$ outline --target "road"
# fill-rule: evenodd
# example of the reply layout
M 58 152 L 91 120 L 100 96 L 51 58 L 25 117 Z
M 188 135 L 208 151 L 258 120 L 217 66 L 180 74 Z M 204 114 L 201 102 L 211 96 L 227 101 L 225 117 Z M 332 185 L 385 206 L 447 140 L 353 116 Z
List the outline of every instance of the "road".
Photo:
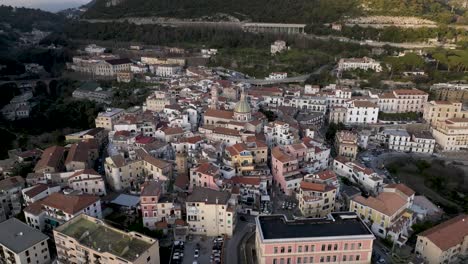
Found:
M 266 85 L 273 84 L 288 83 L 303 82 L 309 78 L 311 74 L 306 74 L 300 76 L 292 77 L 276 80 L 256 79 L 231 79 L 232 81 L 237 82 L 249 83 L 255 85 Z
M 248 237 L 255 229 L 254 218 L 251 216 L 245 216 L 247 221 L 241 221 L 237 218 L 237 222 L 232 238 L 227 241 L 225 249 L 226 254 L 225 255 L 225 264 L 239 264 L 244 262 L 242 260 L 245 255 L 245 243 Z M 244 247 L 241 245 L 244 244 Z

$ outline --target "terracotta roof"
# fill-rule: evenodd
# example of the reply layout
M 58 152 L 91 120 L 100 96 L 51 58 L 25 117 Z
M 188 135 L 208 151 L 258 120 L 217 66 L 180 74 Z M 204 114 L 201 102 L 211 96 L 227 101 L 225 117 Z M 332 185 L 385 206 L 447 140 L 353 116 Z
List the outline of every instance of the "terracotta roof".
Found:
M 16 176 L 12 177 L 9 177 L 0 181 L 0 190 L 5 190 L 5 191 L 15 187 L 21 186 L 24 187 L 25 183 L 24 179 L 20 176 Z
M 331 170 L 326 170 L 322 171 L 315 174 L 322 180 L 325 180 L 333 178 L 337 178 L 336 174 Z
M 91 195 L 65 195 L 61 193 L 53 193 L 42 200 L 44 206 L 47 206 L 64 211 L 66 213 L 73 215 L 79 212 L 94 203 L 99 201 L 99 197 Z
M 187 197 L 187 202 L 201 202 L 207 204 L 227 204 L 227 203 L 230 198 L 230 192 L 212 190 L 212 189 L 195 186 L 193 190 L 192 194 Z
M 210 163 L 206 162 L 207 163 L 203 163 L 196 168 L 195 171 L 200 173 L 214 176 L 215 175 L 219 173 L 219 168 Z
M 45 167 L 51 167 L 56 168 L 59 166 L 60 162 L 63 158 L 65 149 L 63 147 L 59 146 L 53 146 L 44 150 L 43 154 L 42 152 L 41 158 L 37 163 L 35 167 L 35 170 L 39 170 Z
M 175 180 L 175 181 L 174 185 L 178 187 L 183 190 L 185 190 L 188 186 L 189 182 L 189 178 L 188 175 L 185 175 L 179 174 Z
M 416 89 L 399 89 L 392 91 L 397 95 L 427 95 L 427 93 L 423 91 Z
M 410 197 L 415 194 L 415 191 L 408 187 L 407 185 L 403 184 L 399 183 L 401 184 L 389 184 L 384 187 L 387 188 L 394 188 L 398 190 L 407 196 Z
M 214 117 L 216 118 L 227 119 L 232 120 L 233 118 L 233 112 L 231 111 L 219 110 L 213 109 L 209 109 L 205 112 L 204 116 Z
M 88 160 L 88 147 L 86 143 L 82 143 L 80 142 L 78 143 L 72 144 L 66 158 L 65 164 L 67 164 L 71 162 L 87 162 Z
M 35 215 L 39 215 L 43 210 L 43 205 L 42 200 L 40 200 L 31 204 L 25 208 L 24 207 L 24 212 L 31 213 L 29 214 Z
M 368 197 L 367 199 L 362 196 L 357 196 L 352 199 L 359 204 L 362 204 L 380 212 L 388 216 L 392 216 L 408 202 L 399 195 L 395 193 L 389 192 L 382 192 L 376 197 Z
M 182 138 L 178 141 L 181 143 L 185 143 L 186 142 L 190 144 L 195 144 L 201 141 L 203 141 L 203 138 L 201 136 L 197 135 L 198 136 L 186 137 Z
M 213 129 L 213 133 L 226 135 L 235 136 L 240 136 L 240 132 L 237 130 L 221 127 L 216 127 Z
M 161 169 L 163 169 L 169 166 L 171 166 L 171 164 L 163 160 L 155 158 L 148 154 L 146 154 L 145 156 L 144 154 L 143 160 Z
M 341 163 L 345 164 L 351 160 L 347 157 L 343 156 L 338 156 L 333 159 Z
M 374 103 L 366 100 L 355 100 L 357 101 L 353 101 L 353 105 L 356 107 L 371 108 L 375 108 L 379 107 Z
M 176 219 L 175 221 L 175 225 L 180 226 L 186 226 L 187 224 L 184 220 L 180 219 Z
M 396 98 L 394 94 L 389 92 L 390 93 L 383 93 L 380 95 L 379 96 L 380 99 L 394 99 Z
M 326 190 L 326 186 L 325 184 L 317 183 L 302 181 L 301 180 L 300 187 L 302 189 L 312 191 L 325 192 Z
M 141 188 L 141 192 L 140 196 L 157 196 L 161 195 L 162 189 L 162 183 L 158 181 L 147 181 L 143 183 Z
M 24 192 L 24 195 L 32 198 L 41 193 L 47 190 L 48 188 L 49 187 L 45 184 L 40 184 L 36 185 L 30 189 L 28 191 Z
M 86 174 L 87 175 L 94 175 L 99 177 L 103 177 L 100 174 L 93 169 L 86 169 L 82 170 L 75 171 L 75 173 L 70 176 L 69 179 L 72 178 L 82 175 Z
M 125 165 L 125 160 L 123 156 L 119 155 L 113 155 L 115 156 L 111 156 L 110 158 L 115 165 L 117 167 L 121 167 Z
M 271 156 L 283 163 L 296 160 L 296 159 L 284 152 L 281 148 L 282 147 L 276 146 L 278 147 L 274 147 L 271 151 Z
M 260 185 L 261 180 L 260 177 L 247 177 L 235 176 L 230 179 L 233 184 L 242 184 L 256 186 Z
M 468 236 L 468 215 L 463 214 L 444 222 L 421 233 L 417 236 L 424 236 L 442 250 L 444 251 L 459 244 L 463 244 L 466 236 Z

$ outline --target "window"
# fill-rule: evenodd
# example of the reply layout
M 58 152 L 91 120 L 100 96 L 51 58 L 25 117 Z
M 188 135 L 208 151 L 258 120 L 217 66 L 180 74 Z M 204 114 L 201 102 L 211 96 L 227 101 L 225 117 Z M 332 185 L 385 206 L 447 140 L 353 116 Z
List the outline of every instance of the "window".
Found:
M 314 261 L 314 257 L 309 257 L 309 263 L 313 263 Z
M 360 255 L 356 255 L 356 261 L 359 261 L 360 259 Z
M 327 256 L 326 259 L 326 261 L 327 263 L 331 261 L 331 256 Z
M 302 252 L 302 246 L 298 246 L 298 252 Z
M 344 250 L 348 250 L 348 244 L 346 242 L 344 245 Z
M 322 245 L 321 250 L 321 251 L 325 251 L 326 246 L 324 245 Z
M 320 259 L 320 263 L 323 263 L 325 259 L 324 256 L 321 256 Z
M 288 253 L 291 253 L 292 251 L 292 246 L 288 246 Z
M 297 264 L 301 264 L 302 262 L 302 258 L 300 257 L 298 257 L 296 262 Z
M 152 259 L 150 258 L 152 257 L 148 256 L 147 261 L 148 262 Z
M 362 243 L 358 243 L 358 249 L 362 249 Z
M 304 246 L 304 251 L 307 252 L 308 252 L 309 246 L 307 245 Z
M 345 255 L 343 255 L 343 259 L 342 257 L 343 261 L 347 261 L 347 256 Z
M 277 264 L 277 259 L 273 259 L 273 264 Z
M 338 244 L 334 244 L 334 250 L 338 250 Z
M 278 248 L 276 247 L 274 247 L 274 254 L 277 254 L 278 252 Z
M 327 248 L 328 251 L 331 251 L 332 247 L 332 246 L 330 243 Z M 327 262 L 328 262 L 328 261 L 327 260 Z
M 282 247 L 281 246 L 280 253 L 285 253 L 285 249 L 286 248 Z

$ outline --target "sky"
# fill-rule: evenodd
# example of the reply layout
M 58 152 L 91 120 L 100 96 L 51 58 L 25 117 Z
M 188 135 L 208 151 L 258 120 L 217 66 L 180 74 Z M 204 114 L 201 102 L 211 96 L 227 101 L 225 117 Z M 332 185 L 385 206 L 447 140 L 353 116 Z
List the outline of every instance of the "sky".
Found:
M 67 8 L 76 7 L 80 6 L 87 3 L 92 0 L 0 0 L 0 5 L 9 5 L 14 6 L 21 7 L 39 8 L 47 11 L 56 12 Z

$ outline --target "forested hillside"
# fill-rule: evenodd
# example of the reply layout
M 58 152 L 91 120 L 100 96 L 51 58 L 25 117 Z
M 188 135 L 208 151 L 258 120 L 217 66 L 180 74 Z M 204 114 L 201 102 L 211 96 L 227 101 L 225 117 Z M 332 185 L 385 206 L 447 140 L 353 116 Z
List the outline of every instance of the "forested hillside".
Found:
M 91 7 L 85 15 L 86 18 L 115 18 L 135 16 L 151 16 L 185 18 L 199 18 L 205 16 L 213 16 L 220 13 L 230 15 L 240 20 L 249 20 L 257 22 L 274 22 L 305 23 L 309 24 L 334 21 L 340 18 L 344 15 L 358 15 L 360 11 L 359 4 L 359 0 L 252 0 L 198 0 L 194 1 L 190 0 L 125 0 L 118 1 L 102 0 L 97 0 L 94 6 Z M 118 3 L 115 5 L 110 5 L 111 2 Z
M 136 16 L 151 16 L 181 18 L 203 18 L 208 19 L 219 14 L 226 14 L 243 21 L 248 20 L 258 22 L 271 22 L 304 23 L 311 24 L 337 21 L 341 18 L 368 14 L 418 16 L 444 23 L 451 23 L 468 20 L 468 14 L 464 5 L 458 0 L 331 0 L 210 0 L 174 0 L 170 1 L 164 0 L 96 0 L 95 4 L 85 14 L 85 18 L 116 18 Z

